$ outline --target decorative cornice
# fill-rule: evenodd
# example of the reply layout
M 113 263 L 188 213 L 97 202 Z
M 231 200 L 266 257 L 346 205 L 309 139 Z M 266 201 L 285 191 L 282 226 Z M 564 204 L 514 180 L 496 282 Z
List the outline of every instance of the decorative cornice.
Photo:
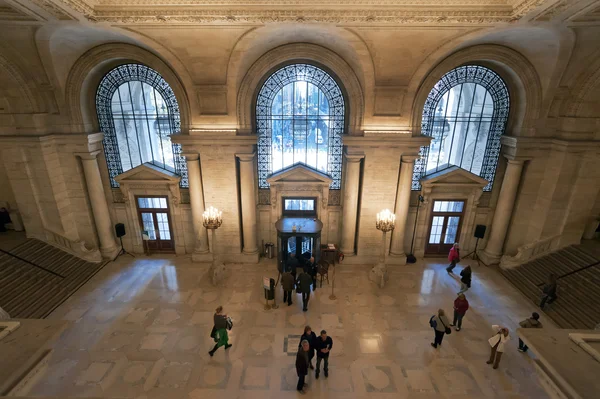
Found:
M 194 7 L 181 7 L 169 9 L 165 7 L 151 7 L 139 8 L 123 7 L 108 9 L 99 6 L 94 15 L 94 19 L 100 22 L 119 24 L 143 23 L 152 24 L 180 23 L 253 23 L 294 22 L 347 23 L 395 23 L 399 24 L 416 23 L 448 23 L 491 24 L 501 22 L 507 22 L 513 19 L 513 14 L 510 8 L 503 7 L 486 10 L 443 8 L 410 10 L 406 9 L 378 9 L 368 8 L 322 9 L 288 8 L 264 10 L 241 9 L 210 9 Z

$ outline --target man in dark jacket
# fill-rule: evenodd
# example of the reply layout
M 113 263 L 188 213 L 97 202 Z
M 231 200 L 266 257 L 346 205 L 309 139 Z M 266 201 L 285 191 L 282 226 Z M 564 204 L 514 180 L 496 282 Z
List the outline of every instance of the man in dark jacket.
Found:
M 524 320 L 519 323 L 520 327 L 523 328 L 542 328 L 542 324 L 539 320 L 540 315 L 536 312 L 533 312 L 530 318 Z M 520 337 L 519 339 L 519 345 L 518 350 L 523 353 L 527 352 L 528 348 L 521 339 Z
M 321 361 L 324 361 L 324 373 L 325 377 L 328 377 L 328 360 L 330 352 L 332 348 L 333 344 L 332 338 L 327 336 L 327 332 L 324 330 L 322 330 L 320 336 L 317 338 L 315 347 L 317 352 L 317 359 L 315 377 L 317 379 L 319 378 L 320 368 Z
M 296 257 L 295 253 L 288 253 L 288 258 L 286 262 L 286 269 L 293 275 L 295 280 L 297 274 L 297 268 L 301 266 L 300 263 Z
M 286 271 L 287 272 L 283 273 L 281 278 L 283 290 L 284 292 L 283 301 L 288 303 L 288 307 L 292 305 L 292 294 L 294 287 L 294 278 L 290 272 Z
M 297 389 L 300 393 L 305 394 L 306 392 L 304 388 L 306 384 L 305 383 L 305 378 L 308 373 L 309 368 L 309 364 L 308 353 L 310 346 L 308 341 L 304 340 L 301 343 L 301 347 L 297 353 L 295 366 L 299 380 L 298 379 Z
M 302 293 L 303 307 L 303 311 L 307 311 L 308 301 L 309 303 L 312 281 L 312 277 L 308 274 L 303 272 L 298 276 L 297 285 L 297 290 Z
M 316 282 L 317 268 L 317 264 L 314 257 L 310 257 L 310 258 L 305 264 L 304 269 L 305 273 L 307 273 L 312 277 L 313 285 L 313 291 L 315 291 L 317 287 Z
M 543 291 L 544 296 L 540 304 L 540 308 L 543 309 L 546 303 L 550 304 L 554 302 L 557 298 L 557 293 L 556 295 L 557 287 L 557 280 L 555 274 L 550 274 L 548 283 L 544 286 Z

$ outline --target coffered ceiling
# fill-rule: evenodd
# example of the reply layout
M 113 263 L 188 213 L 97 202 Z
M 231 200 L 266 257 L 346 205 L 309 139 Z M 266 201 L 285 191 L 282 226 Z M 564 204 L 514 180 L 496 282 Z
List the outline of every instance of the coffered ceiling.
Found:
M 285 22 L 315 22 L 359 25 L 392 24 L 490 25 L 523 20 L 540 20 L 545 21 L 557 19 L 582 23 L 600 22 L 599 0 L 593 0 L 297 0 L 0 0 L 0 22 L 25 23 L 53 21 L 78 20 L 115 25 L 154 24 L 235 24 Z

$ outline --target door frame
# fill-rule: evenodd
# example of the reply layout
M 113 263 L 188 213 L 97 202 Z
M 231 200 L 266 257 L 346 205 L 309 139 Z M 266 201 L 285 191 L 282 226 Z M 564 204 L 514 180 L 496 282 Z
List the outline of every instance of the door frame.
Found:
M 453 243 L 460 241 L 462 225 L 465 217 L 467 206 L 467 199 L 460 198 L 454 198 L 450 199 L 444 198 L 436 198 L 431 200 L 431 204 L 430 209 L 427 228 L 427 233 L 425 238 L 424 255 L 433 257 L 448 254 L 446 250 L 442 251 L 442 246 L 451 244 L 445 244 L 442 242 L 445 237 L 445 232 L 447 228 L 447 217 L 459 216 L 459 223 L 457 229 L 456 237 Z M 433 218 L 437 216 L 442 216 L 445 218 L 440 239 L 441 240 L 440 244 L 431 244 L 434 245 L 439 245 L 440 249 L 436 252 L 428 252 L 429 240 L 431 234 Z M 463 207 L 461 212 L 436 212 L 433 210 L 436 201 L 463 202 Z
M 134 195 L 136 212 L 137 212 L 139 227 L 142 232 L 144 231 L 143 226 L 142 213 L 144 212 L 143 209 L 148 209 L 150 213 L 156 214 L 157 213 L 167 213 L 168 219 L 168 223 L 169 231 L 171 238 L 172 248 L 168 249 L 153 249 L 147 248 L 150 253 L 175 253 L 176 244 L 175 239 L 175 233 L 173 228 L 171 208 L 170 206 L 169 195 L 152 195 L 138 194 Z M 138 198 L 166 198 L 167 208 L 139 208 Z M 155 221 L 156 225 L 158 222 L 156 219 Z M 157 231 L 159 236 L 161 232 Z M 166 240 L 160 240 L 163 241 L 168 241 Z

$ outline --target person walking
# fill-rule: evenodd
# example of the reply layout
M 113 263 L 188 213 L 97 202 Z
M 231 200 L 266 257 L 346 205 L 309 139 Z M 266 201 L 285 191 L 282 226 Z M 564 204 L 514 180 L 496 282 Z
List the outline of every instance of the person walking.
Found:
M 290 271 L 285 271 L 282 275 L 281 279 L 283 291 L 284 291 L 283 302 L 287 302 L 290 307 L 292 304 L 292 295 L 294 288 L 294 278 Z
M 464 294 L 460 292 L 454 302 L 454 315 L 452 324 L 449 326 L 455 326 L 456 331 L 460 331 L 462 326 L 462 321 L 465 314 L 469 307 L 469 304 Z
M 528 318 L 520 322 L 519 324 L 521 328 L 542 328 L 542 324 L 539 320 L 539 315 L 537 312 L 533 312 L 530 318 Z M 527 352 L 528 348 L 524 343 L 520 337 L 519 340 L 518 350 L 523 353 Z
M 305 272 L 309 274 L 312 278 L 313 292 L 315 291 L 317 287 L 316 282 L 317 268 L 317 264 L 315 260 L 314 256 L 311 256 L 309 260 L 306 263 L 304 268 Z
M 448 260 L 451 262 L 449 266 L 446 269 L 449 274 L 453 274 L 453 269 L 455 268 L 457 263 L 460 262 L 460 256 L 459 245 L 458 243 L 454 243 L 454 244 L 450 251 L 448 256 Z
M 540 308 L 543 309 L 546 303 L 550 304 L 554 302 L 557 298 L 557 293 L 556 295 L 557 287 L 557 281 L 556 276 L 553 272 L 549 277 L 547 284 L 543 287 L 543 293 L 544 295 L 540 304 Z
M 461 289 L 458 294 L 460 294 L 465 292 L 471 287 L 471 283 L 472 271 L 470 266 L 466 266 L 460 273 L 461 279 L 460 278 L 461 284 Z
M 323 371 L 326 378 L 328 377 L 328 362 L 331 349 L 333 345 L 333 341 L 331 337 L 327 336 L 327 332 L 324 330 L 322 330 L 319 337 L 316 339 L 316 343 L 315 348 L 317 353 L 317 357 L 315 377 L 317 379 L 319 378 L 321 361 L 325 362 L 324 363 Z
M 502 327 L 498 325 L 492 325 L 492 329 L 496 332 L 494 336 L 489 339 L 488 342 L 491 347 L 490 359 L 485 363 L 489 364 L 493 364 L 493 368 L 497 369 L 504 351 L 504 344 L 510 339 L 509 334 L 508 328 Z
M 310 326 L 305 326 L 304 332 L 300 338 L 300 342 L 308 341 L 310 348 L 308 354 L 309 368 L 314 369 L 312 362 L 313 357 L 314 359 L 315 354 L 315 350 L 317 342 L 317 336 L 312 330 Z M 300 349 L 301 344 L 299 344 Z
M 216 311 L 213 317 L 214 323 L 213 329 L 211 333 L 211 337 L 215 340 L 216 344 L 210 352 L 209 350 L 209 354 L 211 358 L 219 347 L 224 346 L 227 350 L 233 345 L 228 343 L 228 335 L 227 330 L 231 328 L 231 322 L 227 315 L 223 314 L 223 306 L 216 307 Z
M 307 273 L 301 272 L 296 283 L 297 287 L 297 291 L 299 291 L 302 295 L 303 307 L 303 311 L 307 311 L 308 301 L 309 303 L 312 281 L 311 276 Z
M 306 392 L 305 388 L 307 385 L 305 382 L 306 374 L 307 376 L 309 368 L 309 364 L 308 353 L 310 348 L 309 341 L 303 340 L 297 353 L 296 360 L 295 364 L 298 377 L 297 391 L 303 394 L 307 393 Z
M 432 316 L 430 319 L 430 325 L 434 330 L 435 335 L 434 342 L 430 345 L 435 348 L 442 344 L 442 341 L 445 334 L 450 334 L 451 331 L 449 327 L 450 324 L 447 318 L 443 309 L 439 309 L 437 315 Z

